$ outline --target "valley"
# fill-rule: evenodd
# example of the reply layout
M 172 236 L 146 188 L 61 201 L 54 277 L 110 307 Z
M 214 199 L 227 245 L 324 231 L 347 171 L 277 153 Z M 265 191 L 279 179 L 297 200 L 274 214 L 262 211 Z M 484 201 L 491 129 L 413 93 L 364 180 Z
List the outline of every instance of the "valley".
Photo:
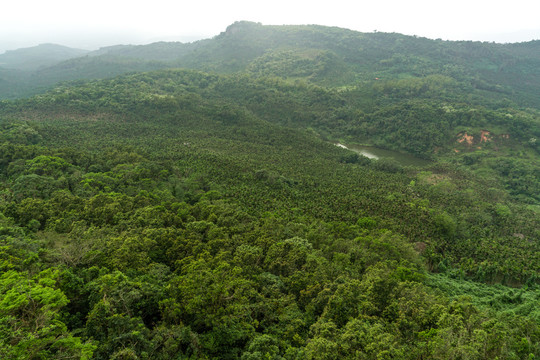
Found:
M 433 40 L 388 33 L 363 33 L 321 26 L 269 26 L 238 21 L 216 37 L 188 44 L 164 42 L 141 46 L 117 46 L 28 69 L 3 69 L 0 73 L 0 209 L 0 358 L 11 359 L 451 359 L 532 359 L 540 356 L 540 141 L 540 57 L 538 42 L 503 44 Z

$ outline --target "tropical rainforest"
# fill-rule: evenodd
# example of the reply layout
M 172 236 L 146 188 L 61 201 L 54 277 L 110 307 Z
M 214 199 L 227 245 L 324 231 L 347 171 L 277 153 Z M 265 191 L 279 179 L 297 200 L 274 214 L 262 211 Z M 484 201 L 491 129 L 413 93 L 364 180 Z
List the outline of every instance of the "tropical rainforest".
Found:
M 269 26 L 239 21 L 214 38 L 186 44 L 164 42 L 141 46 L 119 45 L 92 52 L 47 45 L 0 54 L 0 241 L 0 359 L 540 359 L 540 41 L 512 44 L 443 41 L 388 33 L 363 33 L 321 26 Z M 373 159 L 351 150 L 356 145 L 366 145 L 423 160 L 415 165 L 402 164 L 398 157 Z

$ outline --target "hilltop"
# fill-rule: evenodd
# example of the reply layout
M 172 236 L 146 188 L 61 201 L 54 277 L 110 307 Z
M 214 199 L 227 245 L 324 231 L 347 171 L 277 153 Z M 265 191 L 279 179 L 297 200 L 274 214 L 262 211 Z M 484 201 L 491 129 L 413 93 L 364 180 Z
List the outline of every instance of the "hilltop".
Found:
M 2 54 L 0 54 L 0 68 L 9 69 L 13 69 L 29 71 L 33 71 L 56 64 L 63 61 L 73 58 L 80 57 L 88 53 L 90 51 L 71 48 L 55 44 L 40 44 L 40 45 L 32 47 L 13 50 L 9 50 Z
M 37 88 L 50 86 L 59 81 L 110 77 L 132 71 L 144 71 L 167 68 L 187 68 L 220 73 L 247 72 L 256 76 L 276 76 L 291 80 L 300 79 L 324 86 L 353 86 L 376 80 L 394 80 L 410 78 L 421 78 L 431 75 L 442 75 L 493 97 L 503 97 L 525 106 L 540 106 L 537 97 L 529 95 L 540 90 L 538 41 L 516 44 L 500 44 L 473 42 L 432 40 L 393 33 L 362 33 L 345 29 L 312 25 L 298 26 L 264 26 L 258 23 L 237 22 L 216 37 L 191 43 L 162 42 L 146 45 L 122 45 L 100 49 L 85 56 L 51 64 L 48 68 L 32 72 L 32 81 L 20 84 L 26 89 L 21 93 L 35 93 Z M 7 90 L 0 88 L 0 97 L 14 97 Z
M 0 101 L 0 358 L 158 359 L 440 359 L 531 359 L 540 356 L 540 145 L 540 110 L 538 106 L 538 43 L 500 44 L 449 42 L 382 33 L 367 34 L 320 26 L 269 26 L 239 21 L 214 38 L 188 44 L 164 42 L 140 46 L 121 45 L 105 48 L 34 71 L 3 70 L 12 97 L 48 89 L 31 97 Z M 386 158 L 374 160 L 343 147 L 365 144 L 423 160 L 411 166 Z

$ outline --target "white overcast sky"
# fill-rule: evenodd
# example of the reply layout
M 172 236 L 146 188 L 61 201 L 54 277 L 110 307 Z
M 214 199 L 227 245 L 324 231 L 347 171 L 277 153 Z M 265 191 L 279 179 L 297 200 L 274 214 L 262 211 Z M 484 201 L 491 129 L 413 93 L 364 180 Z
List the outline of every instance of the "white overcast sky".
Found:
M 380 31 L 454 40 L 472 40 L 506 42 L 516 42 L 540 39 L 540 0 L 454 0 L 450 1 L 426 0 L 325 0 L 299 0 L 194 0 L 188 1 L 176 0 L 1 0 L 0 11 L 0 54 L 6 50 L 32 46 L 42 43 L 55 43 L 78 48 L 91 49 L 117 44 L 142 44 L 160 40 L 185 42 L 216 36 L 234 21 L 247 20 L 270 24 L 316 24 L 342 27 L 364 32 Z

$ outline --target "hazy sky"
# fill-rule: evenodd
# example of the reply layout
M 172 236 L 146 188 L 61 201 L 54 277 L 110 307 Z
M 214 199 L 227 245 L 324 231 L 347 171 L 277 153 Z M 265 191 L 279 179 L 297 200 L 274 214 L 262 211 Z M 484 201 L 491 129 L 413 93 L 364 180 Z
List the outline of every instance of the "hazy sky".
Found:
M 474 40 L 504 42 L 527 41 L 540 38 L 540 0 L 451 0 L 355 0 L 308 0 L 219 0 L 193 0 L 189 1 L 157 0 L 2 0 L 0 11 L 0 54 L 9 49 L 32 46 L 42 43 L 56 43 L 78 48 L 91 49 L 121 43 L 141 44 L 161 40 L 177 40 L 186 42 L 217 35 L 233 22 L 240 20 L 247 20 L 270 24 L 317 24 L 342 27 L 365 32 L 380 31 L 454 40 Z

